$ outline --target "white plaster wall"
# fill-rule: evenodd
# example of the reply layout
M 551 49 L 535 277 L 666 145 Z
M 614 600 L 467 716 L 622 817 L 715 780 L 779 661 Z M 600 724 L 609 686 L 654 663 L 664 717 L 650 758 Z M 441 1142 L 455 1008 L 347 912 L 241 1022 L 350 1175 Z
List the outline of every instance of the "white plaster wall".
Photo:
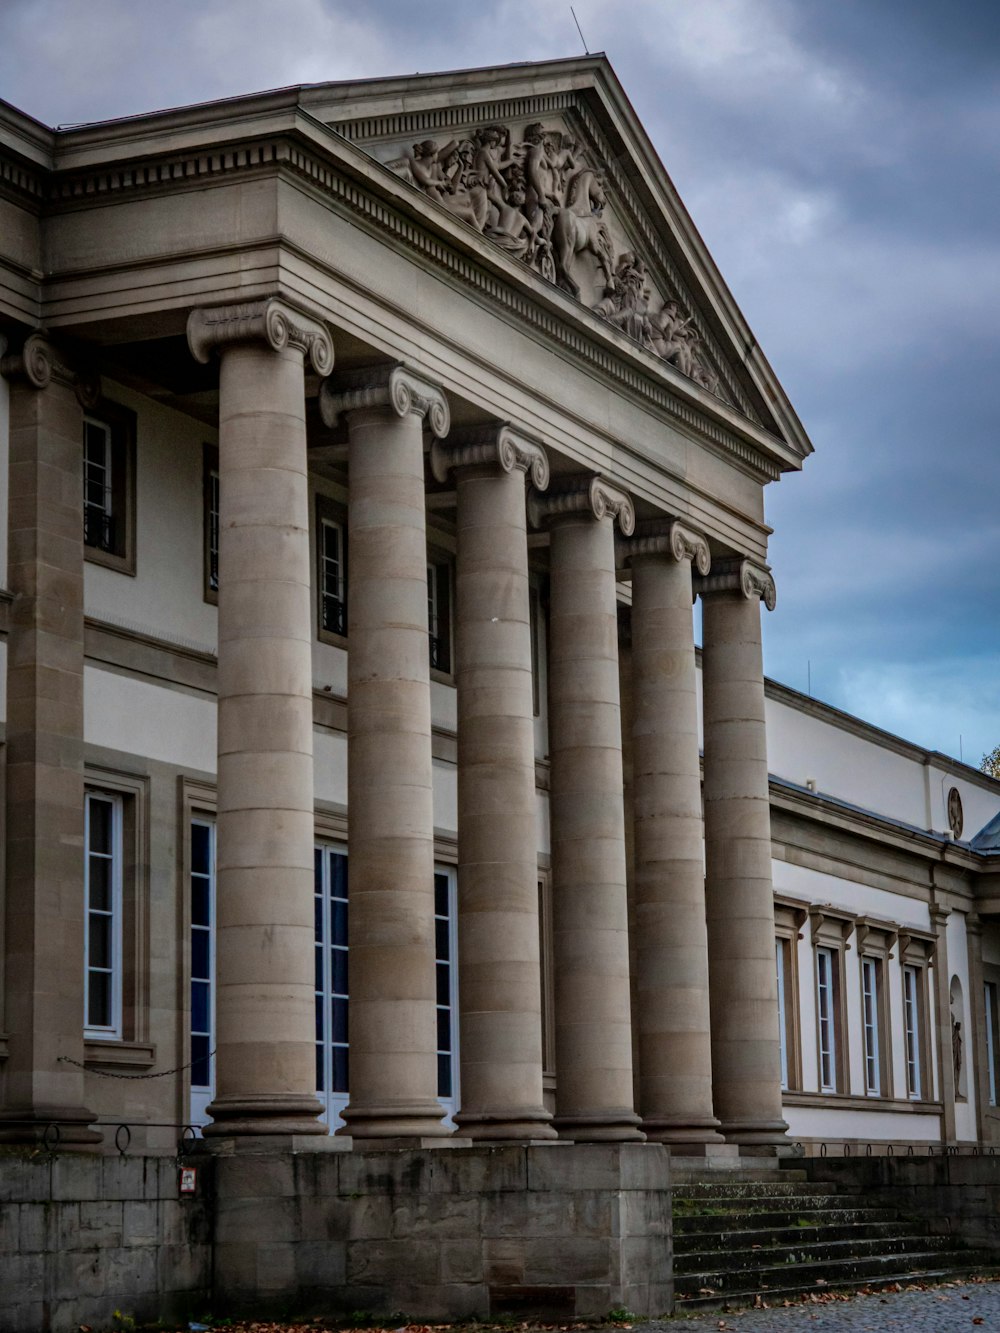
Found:
M 89 562 L 85 565 L 84 603 L 88 615 L 128 626 L 171 641 L 189 644 L 214 652 L 217 644 L 217 610 L 203 597 L 203 442 L 215 443 L 216 433 L 198 422 L 118 384 L 106 384 L 106 396 L 137 412 L 136 490 L 136 573 L 133 577 Z
M 195 771 L 214 772 L 216 763 L 216 701 L 206 696 L 156 685 L 124 675 L 87 665 L 84 671 L 84 738 L 87 743 L 119 750 Z
M 323 730 L 314 730 L 313 736 L 314 752 L 314 792 L 317 801 L 324 801 L 347 807 L 347 739 L 345 734 Z
M 923 828 L 927 827 L 923 766 L 889 750 L 770 698 L 766 706 L 769 769 L 772 773 L 801 786 L 814 779 L 817 790 L 872 811 Z
M 961 797 L 964 815 L 962 841 L 970 841 L 1000 811 L 1000 798 L 994 792 L 978 785 L 974 782 L 949 772 L 931 762 L 927 765 L 926 780 L 930 827 L 940 831 L 948 830 L 947 795 L 952 786 L 957 788 Z
M 875 1142 L 893 1141 L 936 1142 L 941 1138 L 941 1117 L 934 1114 L 921 1115 L 904 1112 L 854 1111 L 820 1108 L 787 1106 L 783 1113 L 789 1125 L 790 1137 L 835 1142 L 847 1138 Z
M 927 903 L 905 895 L 854 883 L 820 871 L 776 860 L 772 864 L 772 869 L 775 892 L 818 904 L 830 904 L 847 910 L 856 915 L 868 915 L 930 931 L 930 915 Z
M 8 585 L 8 517 L 10 422 L 10 396 L 9 383 L 4 376 L 0 374 L 0 588 L 6 589 Z M 0 358 L 4 355 L 7 349 L 7 339 L 0 334 Z
M 347 698 L 347 653 L 345 649 L 314 639 L 312 649 L 312 666 L 314 687 L 321 690 L 327 690 L 337 698 Z
M 433 823 L 436 830 L 454 834 L 457 830 L 457 769 L 454 765 L 435 761 L 432 766 L 433 784 Z

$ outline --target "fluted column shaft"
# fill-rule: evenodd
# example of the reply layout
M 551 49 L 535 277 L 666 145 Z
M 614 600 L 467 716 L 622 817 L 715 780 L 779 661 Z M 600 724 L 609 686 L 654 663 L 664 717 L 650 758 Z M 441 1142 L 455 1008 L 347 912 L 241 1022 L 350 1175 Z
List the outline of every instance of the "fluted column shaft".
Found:
M 4 1108 L 0 1115 L 0 1140 L 31 1142 L 43 1137 L 50 1121 L 49 1142 L 78 1147 L 100 1142 L 100 1133 L 87 1127 L 96 1117 L 84 1107 L 84 829 L 83 696 L 84 650 L 82 493 L 83 399 L 92 407 L 100 390 L 76 379 L 42 335 L 31 335 L 20 352 L 4 357 L 0 369 L 10 380 L 9 588 L 13 596 L 7 645 L 6 780 L 6 897 L 4 942 L 5 1023 L 9 1046 L 4 1079 Z
M 432 461 L 441 476 L 453 466 L 457 477 L 457 551 L 456 650 L 458 702 L 458 871 L 461 1111 L 456 1118 L 464 1135 L 492 1140 L 556 1137 L 543 1104 L 536 797 L 529 596 L 524 475 L 530 466 L 536 487 L 547 484 L 547 465 L 541 448 L 503 426 L 462 443 L 449 438 L 448 447 L 432 449 Z
M 663 537 L 634 538 L 632 564 L 633 799 L 635 850 L 635 942 L 640 1114 L 647 1138 L 690 1146 L 722 1141 L 713 1111 L 711 1042 L 695 660 L 692 619 L 692 556 L 706 573 L 709 562 L 707 544 L 675 523 Z
M 760 615 L 761 596 L 773 607 L 775 588 L 768 572 L 747 562 L 736 561 L 730 570 L 718 567 L 698 585 L 703 597 L 703 695 L 705 771 L 706 900 L 710 972 L 714 1108 L 728 1141 L 748 1145 L 767 1145 L 783 1142 L 787 1128 L 782 1113 L 768 778 Z
M 281 1133 L 325 1133 L 315 1092 L 313 865 L 314 829 L 309 511 L 303 369 L 306 350 L 320 372 L 329 371 L 333 353 L 325 329 L 277 302 L 192 314 L 188 338 L 195 355 L 206 361 L 214 347 L 220 355 L 219 400 L 220 531 L 219 554 L 216 1085 L 206 1136 Z
M 423 444 L 422 425 L 432 400 L 431 422 L 442 435 L 447 429 L 447 408 L 439 392 L 397 368 L 384 367 L 367 383 L 321 401 L 327 421 L 346 410 L 349 434 L 348 730 L 350 1018 L 349 1102 L 344 1114 L 348 1133 L 358 1138 L 408 1138 L 446 1133 L 437 1099 L 433 807 Z
M 634 523 L 628 497 L 605 487 L 602 495 L 592 490 L 581 508 L 565 508 L 565 492 L 542 500 L 551 506 L 549 669 L 549 701 L 557 1097 L 556 1125 L 563 1137 L 580 1140 L 625 1140 L 642 1138 L 633 1104 L 629 965 L 614 535 L 614 511 L 603 502 L 612 494 L 622 526 Z

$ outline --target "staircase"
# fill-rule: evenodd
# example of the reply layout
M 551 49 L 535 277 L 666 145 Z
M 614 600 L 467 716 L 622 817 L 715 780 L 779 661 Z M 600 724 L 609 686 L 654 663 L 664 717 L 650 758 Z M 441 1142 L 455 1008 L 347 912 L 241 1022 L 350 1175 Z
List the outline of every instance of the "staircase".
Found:
M 675 1312 L 772 1303 L 839 1288 L 884 1287 L 897 1283 L 937 1281 L 971 1272 L 995 1260 L 995 1256 L 963 1247 L 953 1236 L 931 1235 L 928 1223 L 902 1217 L 892 1209 L 870 1206 L 859 1194 L 838 1194 L 836 1184 L 809 1181 L 804 1170 L 743 1169 L 726 1173 L 723 1180 L 705 1179 L 722 1172 L 676 1172 L 673 1200 Z

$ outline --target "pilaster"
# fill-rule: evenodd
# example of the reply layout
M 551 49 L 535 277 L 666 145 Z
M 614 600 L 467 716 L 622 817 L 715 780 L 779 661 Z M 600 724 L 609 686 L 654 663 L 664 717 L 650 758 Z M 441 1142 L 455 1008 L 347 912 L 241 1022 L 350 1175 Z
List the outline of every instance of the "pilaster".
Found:
M 7 646 L 5 1020 L 8 1036 L 5 1107 L 0 1113 L 0 1140 L 29 1142 L 41 1139 L 79 1147 L 99 1143 L 102 1135 L 88 1127 L 95 1115 L 83 1106 L 84 957 L 83 602 L 83 408 L 97 402 L 99 382 L 81 374 L 44 334 L 33 333 L 18 352 L 2 357 L 0 372 L 10 380 L 9 586 L 13 597 Z

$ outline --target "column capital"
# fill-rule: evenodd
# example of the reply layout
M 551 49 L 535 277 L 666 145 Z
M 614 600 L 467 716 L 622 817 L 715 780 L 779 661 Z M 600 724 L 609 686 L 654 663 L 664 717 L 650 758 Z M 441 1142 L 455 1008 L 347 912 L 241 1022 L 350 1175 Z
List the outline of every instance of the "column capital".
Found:
M 391 407 L 401 418 L 411 414 L 427 419 L 432 434 L 439 439 L 448 434 L 450 426 L 450 411 L 446 397 L 440 388 L 402 363 L 386 362 L 339 375 L 336 388 L 327 382 L 321 386 L 319 401 L 322 418 L 327 427 L 335 426 L 341 414 L 358 409 L 376 407 Z
M 678 563 L 685 560 L 690 561 L 694 572 L 703 577 L 707 575 L 711 567 L 711 557 L 707 540 L 704 536 L 677 520 L 659 519 L 639 524 L 633 536 L 619 540 L 617 544 L 617 558 L 620 565 L 641 557 L 664 556 Z
M 213 353 L 231 345 L 262 342 L 277 352 L 289 346 L 302 350 L 318 375 L 327 376 L 333 368 L 334 352 L 329 331 L 320 320 L 275 297 L 258 300 L 192 310 L 187 320 L 187 337 L 191 353 L 202 365 L 210 360 Z
M 13 352 L 0 357 L 0 374 L 9 379 L 23 382 L 38 390 L 43 390 L 53 382 L 72 388 L 83 408 L 95 408 L 101 397 L 100 376 L 93 372 L 76 368 L 59 348 L 40 329 L 27 336 L 19 352 Z
M 776 604 L 776 589 L 774 580 L 769 568 L 746 557 L 729 557 L 715 562 L 707 575 L 694 579 L 694 592 L 703 596 L 721 593 L 735 593 L 747 599 L 760 598 L 769 611 L 774 611 Z
M 547 490 L 550 474 L 546 451 L 539 443 L 521 432 L 507 422 L 493 422 L 481 427 L 473 427 L 449 434 L 447 445 L 436 439 L 431 445 L 430 458 L 432 473 L 437 481 L 444 483 L 450 470 L 471 466 L 496 465 L 506 473 L 519 471 L 530 474 L 532 486 L 539 491 Z
M 543 527 L 551 520 L 570 515 L 588 514 L 598 521 L 610 516 L 613 524 L 616 519 L 620 530 L 626 538 L 635 531 L 635 515 L 633 503 L 627 492 L 616 487 L 599 475 L 560 478 L 556 489 L 543 496 L 533 489 L 528 495 L 528 515 L 530 523 L 537 528 Z

